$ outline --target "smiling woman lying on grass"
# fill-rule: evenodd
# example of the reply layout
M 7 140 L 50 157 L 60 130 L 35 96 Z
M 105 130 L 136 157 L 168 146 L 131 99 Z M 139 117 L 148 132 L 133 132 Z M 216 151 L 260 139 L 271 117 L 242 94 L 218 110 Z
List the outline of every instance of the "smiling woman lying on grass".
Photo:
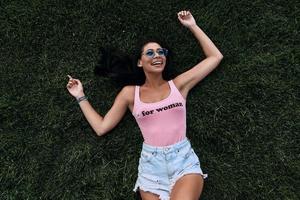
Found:
M 93 108 L 88 101 L 83 91 L 83 87 L 80 81 L 69 76 L 69 80 L 67 88 L 71 95 L 77 99 L 81 109 L 90 125 L 99 136 L 103 135 L 115 127 L 120 121 L 128 108 L 131 111 L 137 122 L 143 135 L 144 141 L 139 162 L 138 173 L 138 177 L 133 191 L 139 191 L 143 200 L 168 200 L 166 199 L 194 200 L 199 198 L 201 194 L 204 182 L 203 180 L 207 175 L 202 172 L 199 159 L 193 150 L 189 141 L 186 136 L 186 99 L 190 90 L 213 70 L 218 66 L 223 57 L 220 52 L 213 43 L 197 25 L 193 16 L 189 11 L 180 11 L 178 14 L 178 19 L 180 23 L 191 31 L 199 42 L 204 52 L 206 58 L 192 68 L 170 80 L 164 76 L 165 69 L 168 63 L 168 50 L 159 42 L 154 40 L 150 40 L 142 44 L 138 50 L 139 52 L 134 62 L 136 70 L 141 71 L 139 79 L 140 84 L 125 86 L 117 96 L 112 107 L 103 118 Z M 115 62 L 111 62 L 109 65 L 113 66 Z

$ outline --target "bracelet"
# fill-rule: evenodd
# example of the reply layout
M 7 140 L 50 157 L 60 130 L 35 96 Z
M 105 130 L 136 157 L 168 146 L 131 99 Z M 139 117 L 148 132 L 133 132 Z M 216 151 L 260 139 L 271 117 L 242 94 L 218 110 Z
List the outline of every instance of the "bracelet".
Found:
M 77 103 L 80 103 L 81 101 L 88 100 L 88 97 L 84 96 L 81 97 L 77 99 Z

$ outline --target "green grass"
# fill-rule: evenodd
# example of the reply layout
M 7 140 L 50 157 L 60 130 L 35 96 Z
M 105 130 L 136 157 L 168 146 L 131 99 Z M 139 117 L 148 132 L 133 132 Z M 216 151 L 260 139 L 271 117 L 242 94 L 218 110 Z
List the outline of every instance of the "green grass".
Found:
M 176 13 L 182 9 L 190 9 L 198 23 L 223 53 L 224 59 L 219 67 L 193 90 L 188 97 L 188 135 L 196 152 L 200 157 L 203 170 L 209 174 L 201 199 L 284 199 L 288 200 L 299 199 L 299 174 L 300 170 L 299 153 L 299 117 L 300 113 L 299 98 L 299 56 L 296 52 L 296 45 L 299 27 L 299 5 L 292 1 L 195 1 L 138 1 L 95 1 L 33 1 L 1 1 L 0 6 L 0 93 L 0 199 L 134 199 L 133 188 L 137 175 L 138 160 L 142 142 L 142 137 L 136 123 L 129 112 L 121 123 L 110 133 L 103 137 L 96 137 L 81 112 L 76 102 L 68 93 L 65 87 L 67 83 L 67 73 L 83 81 L 85 91 L 96 110 L 103 115 L 108 111 L 118 91 L 109 79 L 94 77 L 93 68 L 97 61 L 100 46 L 116 46 L 127 52 L 132 52 L 138 38 L 142 35 L 155 35 L 167 40 L 175 53 L 174 67 L 179 73 L 187 70 L 204 57 L 191 33 L 179 24 Z

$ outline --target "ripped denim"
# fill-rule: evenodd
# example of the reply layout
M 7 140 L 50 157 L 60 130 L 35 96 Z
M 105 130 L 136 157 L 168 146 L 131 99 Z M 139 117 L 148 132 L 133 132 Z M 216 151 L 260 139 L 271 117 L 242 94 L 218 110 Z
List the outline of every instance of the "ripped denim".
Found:
M 207 174 L 203 174 L 198 156 L 197 156 L 192 148 L 189 140 L 186 138 L 181 141 L 172 145 L 163 147 L 157 147 L 149 145 L 144 143 L 139 161 L 138 173 L 138 177 L 133 191 L 137 191 L 138 189 L 158 195 L 161 200 L 169 200 L 171 191 L 177 180 L 186 174 L 195 173 L 202 175 L 203 178 L 207 178 Z

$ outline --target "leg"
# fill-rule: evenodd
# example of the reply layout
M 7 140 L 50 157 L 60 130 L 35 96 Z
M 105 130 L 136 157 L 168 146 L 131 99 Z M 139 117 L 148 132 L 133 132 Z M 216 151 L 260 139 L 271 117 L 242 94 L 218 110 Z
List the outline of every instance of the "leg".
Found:
M 203 187 L 204 182 L 203 177 L 199 174 L 187 174 L 180 178 L 175 184 L 172 190 L 171 195 L 171 200 L 198 200 L 201 194 Z
M 159 200 L 159 199 L 158 195 L 156 195 L 150 192 L 145 192 L 141 190 L 140 191 L 139 189 L 142 200 Z

